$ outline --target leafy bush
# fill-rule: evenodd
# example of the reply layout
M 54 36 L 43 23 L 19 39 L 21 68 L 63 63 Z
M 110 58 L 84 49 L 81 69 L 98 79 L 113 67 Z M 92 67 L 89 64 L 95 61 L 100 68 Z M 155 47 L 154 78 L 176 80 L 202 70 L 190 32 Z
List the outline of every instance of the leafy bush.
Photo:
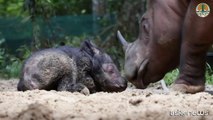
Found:
M 3 50 L 5 49 L 0 49 L 0 76 L 4 78 L 14 78 L 19 76 L 19 72 L 21 68 L 22 62 L 20 59 L 12 55 L 8 54 Z
M 3 38 L 1 39 L 0 40 L 0 48 L 1 46 L 0 51 L 0 77 L 6 78 L 10 79 L 8 78 L 17 78 L 19 76 L 23 60 L 27 58 L 30 54 L 31 53 L 28 47 L 26 46 L 22 46 L 16 50 L 19 52 L 22 52 L 23 54 L 23 56 L 21 57 L 14 56 L 14 55 L 9 53 L 7 49 L 2 47 L 3 43 L 4 45 L 5 39 Z
M 18 58 L 14 57 L 12 58 L 11 58 L 8 65 L 6 65 L 6 66 L 3 72 L 4 72 L 3 75 L 4 78 L 17 78 L 19 76 L 22 64 L 22 60 L 21 62 Z

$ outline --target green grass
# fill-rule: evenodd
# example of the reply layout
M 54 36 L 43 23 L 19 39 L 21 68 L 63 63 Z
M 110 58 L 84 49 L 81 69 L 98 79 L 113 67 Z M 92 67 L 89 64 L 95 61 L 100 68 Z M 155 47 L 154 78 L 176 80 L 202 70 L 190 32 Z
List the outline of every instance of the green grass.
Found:
M 21 54 L 21 58 L 9 53 L 4 48 L 0 48 L 0 78 L 4 78 L 8 79 L 13 78 L 18 78 L 20 74 L 22 63 L 23 65 L 23 60 L 25 60 L 31 53 L 31 52 L 28 46 L 24 45 L 22 46 L 15 51 L 19 52 Z
M 10 65 L 6 66 L 5 71 L 4 77 L 7 78 L 18 78 L 20 73 L 21 65 L 21 63 L 16 61 L 14 62 Z
M 164 79 L 167 85 L 171 85 L 177 77 L 179 73 L 179 70 L 177 69 L 174 70 L 168 73 L 164 76 Z M 213 85 L 213 70 L 211 66 L 207 63 L 206 66 L 206 74 L 205 72 L 206 83 L 209 84 Z
M 165 82 L 167 85 L 171 85 L 173 82 L 177 77 L 179 73 L 179 70 L 177 69 L 175 69 L 165 75 L 164 78 Z
M 212 67 L 208 64 L 205 66 L 207 66 L 206 69 L 206 74 L 205 75 L 206 79 L 206 83 L 209 84 L 213 85 L 213 71 Z

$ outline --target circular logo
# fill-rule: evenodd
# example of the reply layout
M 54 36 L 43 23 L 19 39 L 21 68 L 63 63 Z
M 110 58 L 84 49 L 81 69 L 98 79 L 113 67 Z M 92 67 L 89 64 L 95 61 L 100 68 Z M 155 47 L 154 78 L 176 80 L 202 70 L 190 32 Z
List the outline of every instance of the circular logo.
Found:
M 198 4 L 196 8 L 196 12 L 199 17 L 207 17 L 208 16 L 210 12 L 210 8 L 208 4 L 204 3 L 199 3 L 201 4 Z

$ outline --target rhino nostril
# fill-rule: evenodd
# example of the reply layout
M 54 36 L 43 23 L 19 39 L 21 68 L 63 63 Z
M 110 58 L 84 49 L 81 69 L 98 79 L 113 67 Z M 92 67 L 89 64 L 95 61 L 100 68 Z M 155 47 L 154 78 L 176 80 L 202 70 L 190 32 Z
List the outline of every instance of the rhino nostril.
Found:
M 127 87 L 127 81 L 124 79 L 120 79 L 120 83 L 118 83 L 118 88 L 121 90 L 125 90 Z
M 119 91 L 124 91 L 127 87 L 127 85 L 123 84 L 121 85 L 119 85 L 118 90 Z

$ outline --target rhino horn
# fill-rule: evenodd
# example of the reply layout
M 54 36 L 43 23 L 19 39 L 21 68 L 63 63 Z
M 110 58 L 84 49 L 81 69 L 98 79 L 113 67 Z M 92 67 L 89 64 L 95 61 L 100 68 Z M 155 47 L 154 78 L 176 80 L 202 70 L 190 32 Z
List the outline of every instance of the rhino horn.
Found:
M 117 33 L 117 37 L 123 46 L 124 50 L 126 50 L 126 48 L 127 48 L 129 43 L 128 43 L 118 29 Z

